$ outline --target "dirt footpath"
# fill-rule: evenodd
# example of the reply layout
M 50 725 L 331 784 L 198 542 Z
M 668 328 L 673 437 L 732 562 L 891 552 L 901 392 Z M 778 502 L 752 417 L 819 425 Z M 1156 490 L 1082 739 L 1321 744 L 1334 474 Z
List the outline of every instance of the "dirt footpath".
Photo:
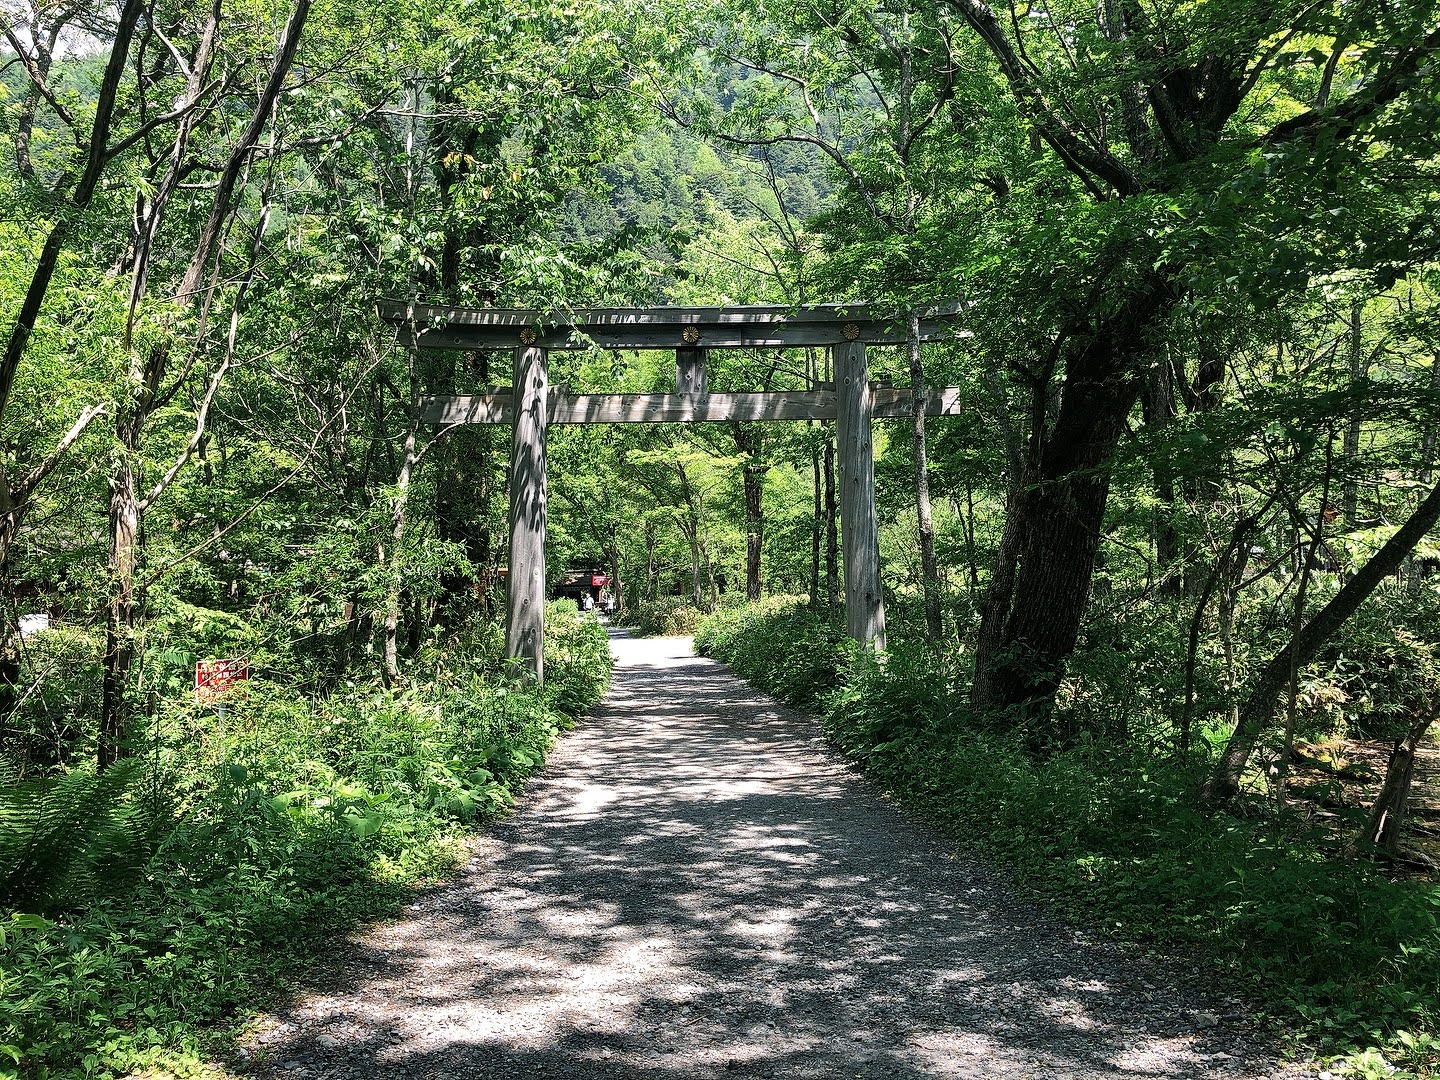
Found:
M 248 1045 L 256 1075 L 292 1077 L 767 1077 L 1165 1078 L 1293 1076 L 1242 1033 L 1235 1003 L 1199 992 L 1186 977 L 1083 938 L 1014 897 L 1001 878 L 891 807 L 827 750 L 813 721 L 784 709 L 690 649 L 689 639 L 635 639 L 616 633 L 611 643 L 618 660 L 612 692 L 594 717 L 566 736 L 512 818 L 480 841 L 467 874 L 413 907 L 405 920 L 376 928 L 321 968 L 290 1009 L 266 1020 Z

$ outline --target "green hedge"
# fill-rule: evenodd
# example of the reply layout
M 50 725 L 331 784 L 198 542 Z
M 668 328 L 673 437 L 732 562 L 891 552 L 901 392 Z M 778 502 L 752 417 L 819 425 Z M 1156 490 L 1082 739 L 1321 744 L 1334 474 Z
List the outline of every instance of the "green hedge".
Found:
M 1075 916 L 1133 940 L 1208 959 L 1269 1004 L 1279 1022 L 1318 1039 L 1326 1049 L 1378 1061 L 1377 1046 L 1423 1070 L 1435 1064 L 1440 1006 L 1440 889 L 1432 883 L 1390 880 L 1372 863 L 1326 857 L 1318 836 L 1296 821 L 1251 821 L 1200 812 L 1193 797 L 1198 776 L 1131 749 L 1091 744 L 1036 761 L 1015 740 L 984 730 L 968 714 L 958 670 L 933 651 L 900 642 L 881 660 L 848 652 L 830 625 L 793 601 L 771 601 L 710 618 L 699 629 L 696 641 L 747 679 L 793 705 L 816 710 L 829 737 L 847 755 L 863 763 L 869 776 L 952 834 L 1014 868 L 1023 882 Z
M 346 686 L 326 698 L 308 698 L 281 684 L 255 679 L 232 698 L 223 720 L 183 700 L 170 703 L 142 765 L 128 764 L 99 796 L 50 797 L 52 823 L 68 817 L 92 822 L 70 850 L 82 870 L 117 821 L 133 829 L 124 859 L 140 871 L 129 888 L 26 891 L 37 878 L 5 854 L 25 847 L 23 809 L 45 794 L 31 781 L 0 783 L 0 885 L 23 916 L 0 915 L 0 1076 L 114 1076 L 154 1066 L 181 1072 L 224 1044 L 224 1032 L 207 1034 L 207 1027 L 267 997 L 308 957 L 355 923 L 395 911 L 416 885 L 449 872 L 462 854 L 466 827 L 505 812 L 523 780 L 540 765 L 556 735 L 603 695 L 611 664 L 605 632 L 595 619 L 561 603 L 548 612 L 544 691 L 508 686 L 493 639 L 438 657 L 406 687 Z M 91 881 L 57 864 L 46 881 Z M 89 792 L 81 773 L 70 787 Z

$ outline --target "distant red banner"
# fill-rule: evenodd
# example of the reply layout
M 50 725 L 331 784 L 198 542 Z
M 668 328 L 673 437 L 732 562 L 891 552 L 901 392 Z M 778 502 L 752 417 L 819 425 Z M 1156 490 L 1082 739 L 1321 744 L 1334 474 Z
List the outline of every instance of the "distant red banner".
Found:
M 235 683 L 248 678 L 248 661 L 243 658 L 197 660 L 195 674 L 196 700 L 203 705 L 217 702 L 223 693 Z
M 603 574 L 593 574 L 591 577 L 591 587 L 602 587 L 608 585 L 608 575 Z

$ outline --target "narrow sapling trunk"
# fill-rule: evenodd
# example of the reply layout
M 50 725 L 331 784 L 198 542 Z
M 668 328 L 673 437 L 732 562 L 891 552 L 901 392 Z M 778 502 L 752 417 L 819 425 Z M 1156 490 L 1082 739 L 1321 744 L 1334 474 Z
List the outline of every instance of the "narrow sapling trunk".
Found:
M 1395 746 L 1389 761 L 1385 778 L 1373 804 L 1366 823 L 1349 848 L 1351 855 L 1366 849 L 1377 849 L 1392 857 L 1398 853 L 1398 846 L 1408 807 L 1408 798 L 1413 778 L 1416 750 L 1434 722 L 1435 716 L 1427 714 L 1416 719 L 1405 737 Z
M 126 754 L 129 676 L 132 667 L 137 604 L 136 586 L 140 541 L 140 510 L 131 455 L 127 455 L 111 476 L 109 510 L 111 594 L 106 631 L 106 647 L 102 685 L 102 713 L 97 752 L 97 765 L 102 771 Z M 133 434 L 139 431 L 133 422 L 127 426 Z
M 1358 468 L 1361 436 L 1361 407 L 1359 402 L 1353 402 L 1345 430 L 1343 450 L 1345 476 L 1342 494 L 1342 512 L 1345 525 L 1353 529 L 1358 523 L 1358 483 L 1356 472 Z M 1363 304 L 1357 300 L 1352 305 L 1349 330 L 1349 373 L 1352 392 L 1357 390 L 1368 373 L 1366 360 L 1362 353 L 1362 322 Z
M 1298 635 L 1302 627 L 1306 600 L 1312 578 L 1313 567 L 1323 542 L 1326 510 L 1329 502 L 1334 462 L 1334 434 L 1332 425 L 1327 440 L 1324 474 L 1319 510 L 1307 550 L 1301 546 L 1302 561 L 1293 612 L 1292 637 Z M 1283 807 L 1286 795 L 1288 768 L 1293 746 L 1298 704 L 1300 663 L 1298 653 L 1291 653 L 1283 737 L 1276 769 L 1275 784 L 1275 796 L 1278 805 Z M 1297 529 L 1303 523 L 1297 519 Z
M 623 612 L 625 607 L 625 590 L 622 578 L 622 571 L 619 547 L 612 531 L 604 550 L 607 565 L 610 577 L 610 589 L 613 600 L 614 610 L 617 615 Z
M 838 606 L 840 597 L 838 511 L 836 488 L 836 451 L 833 426 L 827 425 L 827 437 L 823 453 L 824 494 L 826 595 L 827 603 L 832 610 Z
M 762 559 L 764 526 L 763 477 L 769 468 L 759 461 L 764 437 L 757 427 L 736 421 L 731 428 L 737 450 L 746 456 L 742 468 L 742 476 L 746 533 L 746 594 L 748 602 L 759 601 L 762 590 Z
M 1158 582 L 1157 592 L 1161 597 L 1177 598 L 1181 591 L 1183 571 L 1179 538 L 1174 523 L 1176 493 L 1172 470 L 1162 455 L 1157 455 L 1152 470 L 1156 504 L 1152 514 L 1152 537 L 1156 558 Z M 1142 413 L 1146 426 L 1159 430 L 1175 417 L 1173 382 L 1168 364 L 1158 364 L 1148 377 L 1142 396 Z
M 818 446 L 812 446 L 811 460 L 813 488 L 813 507 L 811 527 L 811 554 L 809 584 L 809 605 L 813 608 L 818 607 L 819 603 L 821 548 L 821 539 L 823 528 L 823 513 L 820 453 Z
M 762 475 L 765 470 L 763 466 L 747 466 L 744 471 L 744 484 L 746 527 L 746 595 L 749 602 L 759 601 L 762 593 L 762 561 L 764 524 Z
M 404 569 L 402 556 L 408 519 L 408 500 L 419 455 L 417 447 L 417 431 L 420 414 L 418 404 L 418 382 L 412 353 L 410 360 L 410 418 L 407 424 L 403 453 L 394 495 L 391 501 L 391 541 L 390 564 L 387 568 L 387 585 L 384 614 L 382 647 L 385 679 L 388 685 L 395 685 L 400 679 L 398 640 L 401 611 Z
M 1386 577 L 1396 572 L 1405 558 L 1440 518 L 1440 485 L 1431 491 L 1404 524 L 1342 588 L 1261 670 L 1240 708 L 1235 728 L 1220 760 L 1205 785 L 1201 796 L 1208 805 L 1221 805 L 1232 799 L 1239 790 L 1240 778 L 1267 723 L 1273 718 L 1277 700 L 1287 681 L 1292 664 L 1303 667 L 1345 623 Z
M 911 385 L 910 408 L 918 539 L 921 563 L 921 582 L 925 614 L 927 640 L 938 641 L 942 636 L 940 587 L 927 457 L 925 409 L 927 390 L 921 352 L 919 314 L 911 311 L 907 324 L 907 342 Z
M 647 519 L 644 525 L 644 536 L 646 555 L 645 600 L 653 604 L 657 597 L 657 571 L 656 560 L 657 538 L 654 523 Z

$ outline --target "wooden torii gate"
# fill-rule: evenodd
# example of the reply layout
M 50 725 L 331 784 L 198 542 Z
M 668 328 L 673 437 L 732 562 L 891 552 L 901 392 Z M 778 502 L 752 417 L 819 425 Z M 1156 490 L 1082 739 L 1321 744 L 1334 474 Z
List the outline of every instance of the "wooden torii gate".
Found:
M 871 419 L 910 416 L 910 389 L 873 385 L 868 376 L 867 344 L 901 344 L 908 340 L 903 320 L 875 316 L 864 305 L 616 308 L 552 312 L 490 308 L 475 309 L 386 302 L 377 307 L 381 318 L 397 326 L 402 344 L 422 348 L 514 351 L 513 388 L 490 388 L 477 394 L 428 396 L 420 399 L 421 421 L 437 425 L 510 424 L 511 429 L 506 645 L 508 657 L 523 660 L 538 680 L 543 678 L 543 619 L 546 594 L 545 537 L 547 518 L 546 441 L 550 424 L 656 422 L 836 420 L 847 633 L 867 647 L 885 647 L 885 619 L 880 576 Z M 548 386 L 548 351 L 594 347 L 616 350 L 674 349 L 676 360 L 675 394 L 570 394 L 566 388 Z M 709 393 L 705 358 L 709 349 L 829 347 L 833 356 L 835 384 L 805 391 Z M 961 311 L 958 304 L 926 310 L 920 321 L 921 341 L 968 335 L 953 329 Z M 959 389 L 931 389 L 925 403 L 928 416 L 959 412 Z

